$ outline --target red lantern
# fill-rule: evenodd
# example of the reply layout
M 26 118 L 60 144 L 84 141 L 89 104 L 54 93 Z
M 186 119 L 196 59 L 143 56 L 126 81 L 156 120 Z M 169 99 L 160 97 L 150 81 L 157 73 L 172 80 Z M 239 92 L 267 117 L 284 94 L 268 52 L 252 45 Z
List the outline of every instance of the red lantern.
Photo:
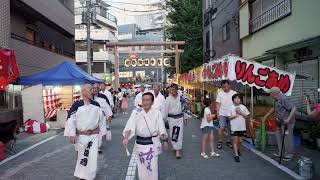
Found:
M 6 89 L 8 84 L 15 81 L 15 79 L 19 77 L 19 72 L 18 67 L 16 63 L 16 58 L 13 50 L 5 49 L 0 48 L 0 90 L 4 90 Z

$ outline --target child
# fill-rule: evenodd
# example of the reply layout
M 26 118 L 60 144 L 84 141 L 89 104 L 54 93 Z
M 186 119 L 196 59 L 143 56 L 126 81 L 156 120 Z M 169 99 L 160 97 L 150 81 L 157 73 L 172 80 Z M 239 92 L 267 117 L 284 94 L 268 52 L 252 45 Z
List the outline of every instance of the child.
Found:
M 123 114 L 129 114 L 125 111 L 127 111 L 128 107 L 127 95 L 125 94 L 123 94 L 121 104 L 121 106 Z
M 230 111 L 230 116 L 229 116 L 231 127 L 231 136 L 233 137 L 233 141 L 234 157 L 235 162 L 240 162 L 240 160 L 239 156 L 241 156 L 240 149 L 240 148 L 242 141 L 242 137 L 247 135 L 246 134 L 246 119 L 250 113 L 247 108 L 243 105 L 241 104 L 241 100 L 240 95 L 236 94 L 232 96 L 233 106 L 231 106 Z
M 211 156 L 213 157 L 217 157 L 221 156 L 219 154 L 214 152 L 214 143 L 213 124 L 213 120 L 216 119 L 216 114 L 213 114 L 210 109 L 214 109 L 215 103 L 215 101 L 211 101 L 207 100 L 208 101 L 204 101 L 204 103 L 205 107 L 201 124 L 200 128 L 201 128 L 203 134 L 202 141 L 202 145 L 201 156 L 206 159 L 209 158 L 206 154 L 205 152 L 206 148 L 206 145 L 208 141 L 210 142 L 211 152 Z M 210 140 L 209 138 L 210 135 Z

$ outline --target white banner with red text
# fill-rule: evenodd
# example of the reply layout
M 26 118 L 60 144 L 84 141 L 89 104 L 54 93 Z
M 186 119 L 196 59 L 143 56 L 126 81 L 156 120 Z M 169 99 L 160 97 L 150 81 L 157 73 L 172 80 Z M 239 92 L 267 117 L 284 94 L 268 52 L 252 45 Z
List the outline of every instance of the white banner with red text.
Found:
M 280 87 L 281 92 L 289 96 L 291 95 L 294 82 L 295 78 L 295 73 L 292 73 L 281 70 L 263 65 L 259 63 L 246 60 L 236 56 L 230 55 L 210 62 L 203 65 L 203 69 L 202 76 L 204 82 L 219 81 L 227 79 L 231 81 L 236 81 L 245 85 L 246 85 L 267 91 L 273 87 Z

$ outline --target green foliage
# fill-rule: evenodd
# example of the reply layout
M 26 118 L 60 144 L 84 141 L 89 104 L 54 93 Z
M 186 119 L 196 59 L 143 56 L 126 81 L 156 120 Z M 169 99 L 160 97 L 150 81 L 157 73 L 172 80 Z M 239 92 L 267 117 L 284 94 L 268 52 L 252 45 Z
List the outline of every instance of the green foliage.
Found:
M 165 8 L 168 12 L 167 18 L 168 22 L 166 26 L 166 32 L 167 38 L 173 41 L 186 41 L 186 45 L 184 47 L 184 53 L 182 53 L 180 59 L 181 65 L 181 69 L 182 73 L 199 66 L 202 65 L 203 55 L 202 48 L 203 44 L 202 13 L 202 2 L 199 0 L 166 0 L 164 9 Z

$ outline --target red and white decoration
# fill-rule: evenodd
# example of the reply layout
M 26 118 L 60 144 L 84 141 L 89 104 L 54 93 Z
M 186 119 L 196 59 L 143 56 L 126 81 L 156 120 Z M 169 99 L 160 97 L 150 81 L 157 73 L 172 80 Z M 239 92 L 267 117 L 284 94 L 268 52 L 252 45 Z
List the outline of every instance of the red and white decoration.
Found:
M 263 65 L 255 62 L 249 61 L 233 55 L 229 55 L 210 62 L 203 65 L 203 74 L 202 74 L 204 82 L 217 81 L 228 79 L 232 81 L 236 81 L 245 85 L 249 85 L 251 87 L 255 87 L 266 91 L 274 87 L 279 87 L 282 92 L 283 93 L 289 96 L 291 95 L 294 82 L 295 78 L 295 73 L 291 73 L 287 72 L 274 68 Z
M 45 108 L 45 119 L 51 118 L 52 117 L 56 115 L 57 111 L 59 108 L 59 99 L 58 95 L 54 90 L 50 89 L 47 89 L 43 90 L 44 110 Z
M 9 49 L 0 48 L 0 90 L 6 90 L 6 89 L 8 85 L 9 84 L 15 81 L 15 79 L 19 77 L 19 72 L 18 67 L 16 63 L 16 57 L 14 51 Z
M 49 127 L 50 128 L 48 124 L 44 123 L 39 123 L 38 121 L 29 119 L 25 122 L 25 131 L 30 134 L 40 133 L 44 133 L 48 131 Z

